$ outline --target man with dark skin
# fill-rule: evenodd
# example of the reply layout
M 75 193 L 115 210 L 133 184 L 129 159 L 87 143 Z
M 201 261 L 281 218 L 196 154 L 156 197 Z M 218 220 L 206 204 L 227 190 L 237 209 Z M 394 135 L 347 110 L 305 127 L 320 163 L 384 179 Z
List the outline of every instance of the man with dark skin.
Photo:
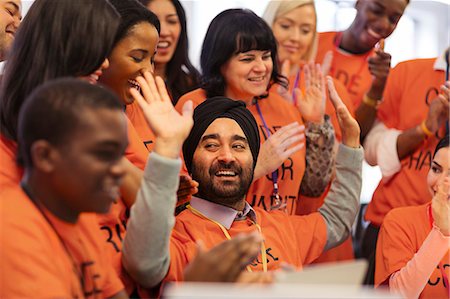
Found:
M 323 61 L 325 54 L 331 50 L 333 54 L 333 60 L 331 64 L 330 74 L 345 85 L 356 109 L 356 118 L 361 128 L 361 135 L 362 139 L 367 135 L 371 128 L 375 119 L 377 105 L 382 99 L 384 89 L 390 69 L 391 54 L 384 52 L 384 39 L 390 36 L 395 29 L 410 0 L 358 0 L 355 5 L 356 15 L 351 25 L 345 30 L 341 32 L 328 32 L 320 34 L 318 52 L 316 60 Z

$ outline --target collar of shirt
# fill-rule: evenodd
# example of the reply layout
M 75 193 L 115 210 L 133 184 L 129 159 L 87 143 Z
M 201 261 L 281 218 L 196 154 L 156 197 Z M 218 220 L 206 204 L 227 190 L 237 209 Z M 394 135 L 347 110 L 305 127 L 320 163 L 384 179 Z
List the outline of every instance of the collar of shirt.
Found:
M 446 51 L 444 51 L 436 60 L 434 64 L 434 70 L 437 70 L 446 71 L 446 63 L 445 59 Z
M 244 210 L 241 212 L 231 208 L 218 204 L 196 197 L 192 197 L 190 204 L 191 206 L 200 212 L 205 216 L 223 225 L 226 229 L 230 229 L 232 225 L 235 220 L 242 220 L 248 217 L 256 223 L 256 214 L 252 207 L 246 202 L 245 205 Z

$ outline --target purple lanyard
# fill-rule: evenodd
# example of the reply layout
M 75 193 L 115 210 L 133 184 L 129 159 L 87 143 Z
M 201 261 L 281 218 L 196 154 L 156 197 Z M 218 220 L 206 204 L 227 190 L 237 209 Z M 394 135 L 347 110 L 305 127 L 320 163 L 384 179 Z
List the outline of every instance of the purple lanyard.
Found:
M 286 204 L 283 204 L 280 197 L 279 193 L 278 182 L 278 173 L 276 169 L 275 171 L 273 171 L 271 175 L 273 183 L 273 190 L 274 204 L 271 205 L 270 210 L 274 210 L 283 209 L 286 207 Z M 258 113 L 262 122 L 267 135 L 268 139 L 271 135 L 270 131 L 264 118 L 257 99 L 255 101 L 255 105 Z

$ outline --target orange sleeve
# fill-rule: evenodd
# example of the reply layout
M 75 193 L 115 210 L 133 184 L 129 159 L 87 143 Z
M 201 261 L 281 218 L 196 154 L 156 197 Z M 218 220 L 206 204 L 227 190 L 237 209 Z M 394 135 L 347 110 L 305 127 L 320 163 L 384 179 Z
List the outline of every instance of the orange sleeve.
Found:
M 414 231 L 408 231 L 407 227 L 399 223 L 399 219 L 409 216 L 399 214 L 397 210 L 393 210 L 387 214 L 383 221 L 378 238 L 376 251 L 375 284 L 377 286 L 384 283 L 389 279 L 390 275 L 399 270 L 414 256 L 416 250 L 414 245 L 409 236 L 414 235 Z

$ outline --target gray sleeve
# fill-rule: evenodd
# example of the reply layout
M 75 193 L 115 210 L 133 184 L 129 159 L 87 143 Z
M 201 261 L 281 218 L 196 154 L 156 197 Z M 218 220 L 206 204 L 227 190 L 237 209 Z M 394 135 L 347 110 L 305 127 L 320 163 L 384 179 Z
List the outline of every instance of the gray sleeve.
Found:
M 149 156 L 144 172 L 144 177 L 137 195 L 136 202 L 131 208 L 129 220 L 127 226 L 127 232 L 124 240 L 122 261 L 124 267 L 133 279 L 143 286 L 149 288 L 158 284 L 165 276 L 168 270 L 170 262 L 170 257 L 169 246 L 171 231 L 175 222 L 174 211 L 177 199 L 176 194 L 179 183 L 179 172 L 181 168 L 181 159 L 169 159 L 161 156 L 153 152 Z
M 325 115 L 325 120 L 323 124 L 308 123 L 305 133 L 306 139 L 306 164 L 305 171 L 300 188 L 300 194 L 310 197 L 319 197 L 325 190 L 330 182 L 334 163 L 334 154 L 333 150 L 335 141 L 335 132 L 328 115 Z
M 323 206 L 318 210 L 324 218 L 327 225 L 327 242 L 324 250 L 326 250 L 336 246 L 343 242 L 350 234 L 351 228 L 359 209 L 359 201 L 362 185 L 362 171 L 363 151 L 362 147 L 355 149 L 340 144 L 336 159 L 336 177 L 332 183 L 330 190 L 326 197 Z

